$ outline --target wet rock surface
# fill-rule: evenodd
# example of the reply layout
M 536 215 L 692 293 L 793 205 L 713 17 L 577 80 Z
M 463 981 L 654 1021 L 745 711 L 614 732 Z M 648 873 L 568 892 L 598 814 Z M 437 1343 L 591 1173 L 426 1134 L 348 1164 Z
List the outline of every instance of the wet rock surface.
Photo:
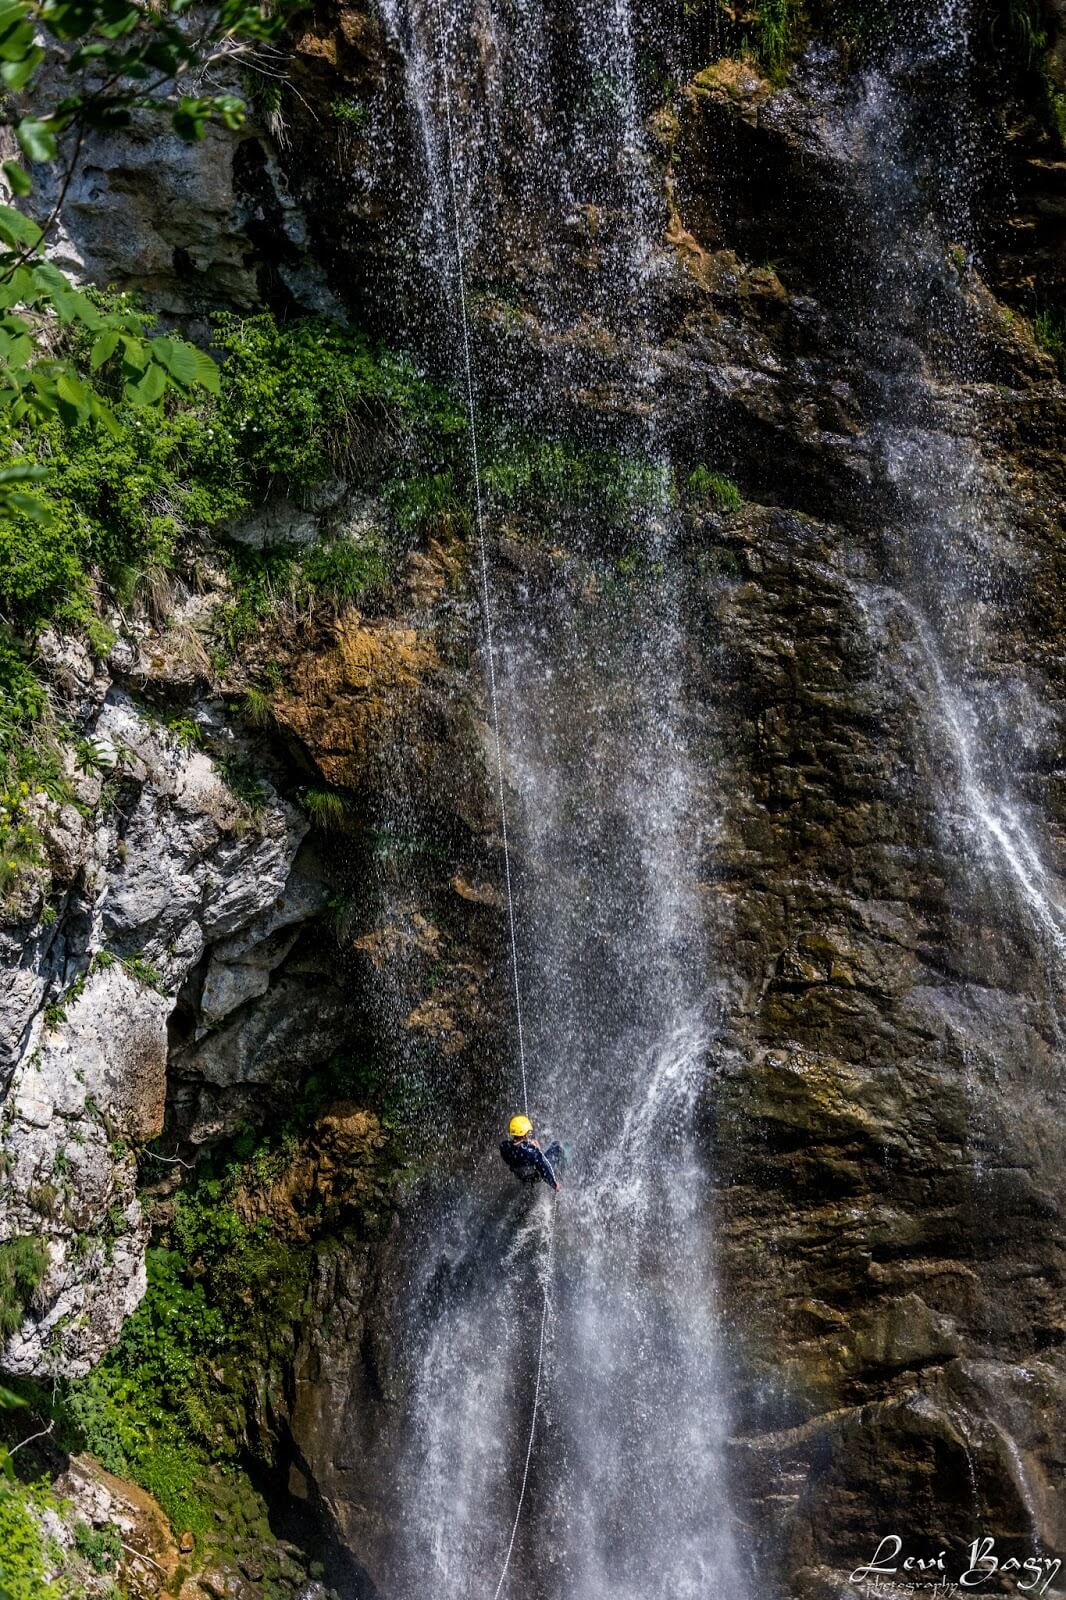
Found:
M 990 717 L 1013 705 L 1000 737 L 1016 750 L 1019 798 L 1053 852 L 1061 835 L 1055 768 L 1063 690 L 1057 615 L 1064 579 L 1052 508 L 1061 501 L 1064 394 L 1053 363 L 991 297 L 1010 269 L 993 237 L 981 272 L 930 242 L 921 298 L 893 328 L 862 306 L 860 288 L 879 252 L 856 89 L 830 54 L 814 52 L 779 89 L 748 63 L 722 61 L 698 74 L 657 128 L 663 171 L 663 250 L 643 284 L 652 299 L 659 411 L 674 459 L 712 459 L 736 476 L 749 503 L 736 513 L 697 516 L 686 529 L 692 722 L 702 733 L 709 808 L 725 802 L 725 818 L 697 871 L 728 997 L 705 1124 L 717 1176 L 718 1244 L 736 1397 L 732 1454 L 745 1536 L 771 1592 L 839 1594 L 882 1526 L 927 1547 L 958 1549 L 971 1525 L 994 1535 L 1004 1551 L 1065 1546 L 1063 1463 L 1055 1439 L 1064 1411 L 1063 1141 L 1055 1117 L 1060 995 L 1055 941 L 957 799 L 966 781 L 911 599 L 925 580 L 956 679 Z M 523 256 L 506 293 L 479 300 L 479 379 L 493 398 L 538 424 L 550 394 L 555 425 L 603 438 L 633 404 L 621 390 L 632 356 L 589 318 L 552 322 L 535 254 Z M 969 522 L 962 583 L 945 582 L 936 551 L 909 541 L 923 472 L 947 494 L 938 455 L 968 451 L 993 510 Z M 311 1387 L 383 1416 L 361 1366 L 345 1386 L 341 1358 L 311 1334 L 325 1367 Z M 389 68 L 352 25 L 346 50 L 305 48 L 354 82 Z M 595 304 L 597 267 L 589 236 L 556 254 L 577 305 Z M 318 1404 L 297 1427 L 312 1453 L 330 1433 Z M 1036 685 L 1044 709 L 1020 732 L 1022 682 Z M 903 368 L 907 394 L 887 398 Z M 323 1481 L 345 1478 L 336 1456 Z

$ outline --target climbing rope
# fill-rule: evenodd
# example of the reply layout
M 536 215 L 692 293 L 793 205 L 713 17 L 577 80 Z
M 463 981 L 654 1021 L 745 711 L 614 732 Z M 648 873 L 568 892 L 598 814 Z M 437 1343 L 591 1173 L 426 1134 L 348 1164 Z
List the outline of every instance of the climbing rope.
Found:
M 465 280 L 462 231 L 457 183 L 446 29 L 443 0 L 436 0 L 440 65 L 444 96 L 447 164 L 454 223 L 456 273 L 462 335 L 466 397 L 471 446 L 472 469 L 492 728 L 496 764 L 517 1038 L 524 1110 L 528 1118 L 529 1110 L 515 912 L 513 895 L 491 605 L 488 555 L 482 499 L 471 338 Z M 504 1561 L 493 1599 L 500 1600 L 511 1562 L 527 1491 L 540 1403 L 548 1321 L 557 1199 L 552 1195 L 535 1380 L 531 1418 L 519 1494 Z
M 549 1306 L 549 1297 L 557 1201 L 553 1194 L 551 1205 L 547 1256 L 544 1272 L 544 1290 L 539 1335 L 539 1343 L 531 1422 L 518 1501 L 503 1566 L 493 1599 L 499 1600 L 510 1565 L 522 1513 L 530 1469 L 539 1405 L 546 1339 L 546 1334 Z
M 437 0 L 440 64 L 444 94 L 447 164 L 454 223 L 457 283 L 462 333 L 467 410 L 470 432 L 476 525 L 479 545 L 481 588 L 490 699 L 491 720 L 495 752 L 511 957 L 517 1037 L 524 1111 L 529 1114 L 528 1095 L 514 902 L 512 887 L 509 841 L 490 594 L 488 557 L 483 512 L 470 329 L 466 292 L 463 250 L 452 124 L 451 91 L 443 0 Z

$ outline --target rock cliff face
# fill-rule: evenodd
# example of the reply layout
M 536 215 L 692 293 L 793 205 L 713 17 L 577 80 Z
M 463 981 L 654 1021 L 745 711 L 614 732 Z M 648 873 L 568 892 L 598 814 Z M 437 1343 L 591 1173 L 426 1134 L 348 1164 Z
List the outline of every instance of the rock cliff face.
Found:
M 1022 313 L 1062 292 L 1065 164 L 995 72 L 959 83 L 987 157 L 963 198 L 948 191 L 962 170 L 936 61 L 898 51 L 874 65 L 814 42 L 779 84 L 742 59 L 693 60 L 668 104 L 641 103 L 652 248 L 635 285 L 618 292 L 619 218 L 590 189 L 548 227 L 543 193 L 506 186 L 517 126 L 506 118 L 470 260 L 482 406 L 498 423 L 626 451 L 654 415 L 655 448 L 683 474 L 708 461 L 737 480 L 743 504 L 687 501 L 677 520 L 686 643 L 683 694 L 712 842 L 692 863 L 722 1015 L 700 1122 L 711 1173 L 732 1414 L 727 1461 L 739 1532 L 761 1593 L 814 1598 L 851 1594 L 847 1576 L 889 1531 L 918 1551 L 959 1550 L 979 1531 L 1013 1554 L 1066 1552 L 1062 1047 L 1062 619 L 1063 381 Z M 122 647 L 106 674 L 67 644 L 53 643 L 52 673 L 101 757 L 82 785 L 116 785 L 106 828 L 90 830 L 73 808 L 47 820 L 63 893 L 53 915 L 4 932 L 13 977 L 1 1017 L 12 1203 L 6 1233 L 46 1235 L 52 1264 L 4 1363 L 15 1373 L 88 1370 L 143 1292 L 144 1220 L 132 1150 L 167 1126 L 185 1156 L 256 1121 L 354 1034 L 382 1055 L 401 1092 L 418 1087 L 457 1153 L 483 1142 L 477 1118 L 504 1081 L 498 856 L 483 757 L 467 543 L 443 537 L 412 554 L 390 612 L 289 639 L 270 740 L 242 728 L 194 673 L 185 690 L 204 741 L 190 744 L 147 715 L 144 693 L 173 687 L 175 666 L 155 636 Z M 187 317 L 218 301 L 348 305 L 446 367 L 437 260 L 408 211 L 425 178 L 392 14 L 324 10 L 293 48 L 294 97 L 283 142 L 264 134 L 205 154 L 199 178 L 161 163 L 195 217 L 180 227 L 193 268 L 169 244 L 167 195 L 135 180 L 148 152 L 133 140 L 95 153 L 68 207 L 71 256 Z M 417 1149 L 385 1240 L 365 1236 L 341 1205 L 326 1229 L 281 1386 L 266 1402 L 255 1446 L 337 1532 L 368 1595 L 385 1570 L 394 1491 L 365 1468 L 403 1428 L 403 1266 L 434 1208 L 432 1173 L 459 1155 Z M 550 587 L 544 568 L 611 545 L 597 519 L 534 530 L 491 505 L 502 599 Z M 259 1205 L 299 1222 L 377 1136 L 347 1104 Z M 294 760 L 352 798 L 358 838 L 308 833 L 279 772 Z M 342 971 L 316 941 L 331 895 L 374 873 L 374 896 L 341 920 Z M 94 233 L 103 187 L 125 197 L 122 230 Z M 233 790 L 231 747 L 263 782 L 254 807 Z M 940 175 L 915 157 L 926 140 L 944 157 Z M 483 81 L 493 84 L 491 38 L 481 34 Z M 434 856 L 398 844 L 429 836 Z M 361 115 L 321 121 L 340 102 Z

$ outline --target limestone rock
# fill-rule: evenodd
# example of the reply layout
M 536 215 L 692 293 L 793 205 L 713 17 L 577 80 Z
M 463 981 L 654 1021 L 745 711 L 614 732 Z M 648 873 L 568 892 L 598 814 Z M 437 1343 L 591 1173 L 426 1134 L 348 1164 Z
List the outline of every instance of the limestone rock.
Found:
M 50 1266 L 29 1315 L 3 1355 L 4 1364 L 14 1372 L 85 1371 L 113 1341 L 145 1289 L 144 1256 L 147 1227 L 135 1195 L 134 1148 L 161 1132 L 167 1083 L 168 1025 L 178 989 L 210 943 L 250 931 L 249 949 L 272 930 L 281 948 L 291 936 L 277 932 L 307 914 L 315 899 L 305 880 L 284 905 L 285 891 L 307 823 L 266 785 L 255 812 L 233 792 L 216 760 L 152 722 L 126 693 L 111 687 L 89 723 L 96 749 L 133 790 L 119 850 L 114 821 L 98 830 L 74 807 L 61 865 L 63 878 L 79 885 L 67 915 L 25 943 L 21 965 L 5 971 L 2 1044 L 12 1070 L 6 1108 L 3 1237 L 29 1233 L 49 1240 Z M 82 671 L 70 692 L 81 693 Z

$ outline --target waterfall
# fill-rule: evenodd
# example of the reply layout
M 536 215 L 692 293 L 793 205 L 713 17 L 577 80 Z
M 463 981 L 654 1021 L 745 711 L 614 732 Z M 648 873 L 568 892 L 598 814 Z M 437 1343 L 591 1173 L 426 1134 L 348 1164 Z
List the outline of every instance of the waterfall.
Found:
M 563 21 L 538 4 L 518 5 L 508 23 L 446 4 L 446 38 L 462 154 L 457 170 L 464 251 L 484 279 L 508 229 L 549 253 L 582 211 L 595 211 L 601 265 L 583 302 L 561 272 L 538 310 L 549 327 L 593 317 L 623 351 L 623 451 L 644 465 L 624 531 L 625 561 L 593 552 L 494 582 L 505 764 L 520 871 L 519 925 L 532 1109 L 539 1131 L 563 1139 L 569 1156 L 557 1210 L 542 1409 L 508 1593 L 593 1600 L 695 1600 L 715 1591 L 742 1600 L 748 1590 L 735 1543 L 726 1461 L 729 1414 L 714 1273 L 712 1184 L 694 1127 L 711 1071 L 716 1020 L 697 886 L 712 825 L 693 784 L 692 730 L 683 692 L 686 646 L 684 579 L 676 552 L 671 463 L 658 442 L 655 361 L 641 292 L 657 269 L 664 218 L 647 173 L 632 14 L 626 0 L 604 9 L 583 1 Z M 518 1101 L 517 1085 L 464 1188 L 426 1227 L 410 1291 L 414 1356 L 409 1425 L 392 1486 L 398 1524 L 389 1577 L 389 1599 L 492 1593 L 503 1563 L 528 1436 L 551 1201 L 513 1188 L 497 1159 L 495 1141 Z M 423 0 L 383 0 L 383 18 L 404 62 L 412 120 L 427 177 L 425 259 L 450 282 L 448 181 L 434 6 Z M 561 32 L 571 56 L 563 63 L 547 46 Z
M 979 369 L 960 279 L 972 251 L 971 197 L 980 176 L 976 114 L 969 99 L 973 49 L 968 0 L 944 0 L 888 48 L 882 61 L 862 73 L 844 121 L 860 152 L 856 221 L 870 267 L 855 310 L 866 327 L 864 352 L 874 375 L 871 439 L 876 479 L 881 482 L 887 583 L 868 585 L 860 599 L 887 662 L 894 658 L 888 635 L 896 628 L 896 668 L 908 678 L 930 742 L 929 773 L 936 795 L 945 855 L 959 863 L 977 912 L 991 898 L 1021 914 L 1061 990 L 1066 941 L 1066 907 L 1062 885 L 1046 861 L 1035 808 L 1018 792 L 1017 775 L 1041 740 L 1044 717 L 1020 678 L 989 670 L 989 629 L 997 604 L 1008 611 L 1025 573 L 1012 539 L 1010 487 L 993 479 L 976 441 L 977 425 L 965 396 Z M 932 130 L 927 122 L 939 101 L 939 119 Z

